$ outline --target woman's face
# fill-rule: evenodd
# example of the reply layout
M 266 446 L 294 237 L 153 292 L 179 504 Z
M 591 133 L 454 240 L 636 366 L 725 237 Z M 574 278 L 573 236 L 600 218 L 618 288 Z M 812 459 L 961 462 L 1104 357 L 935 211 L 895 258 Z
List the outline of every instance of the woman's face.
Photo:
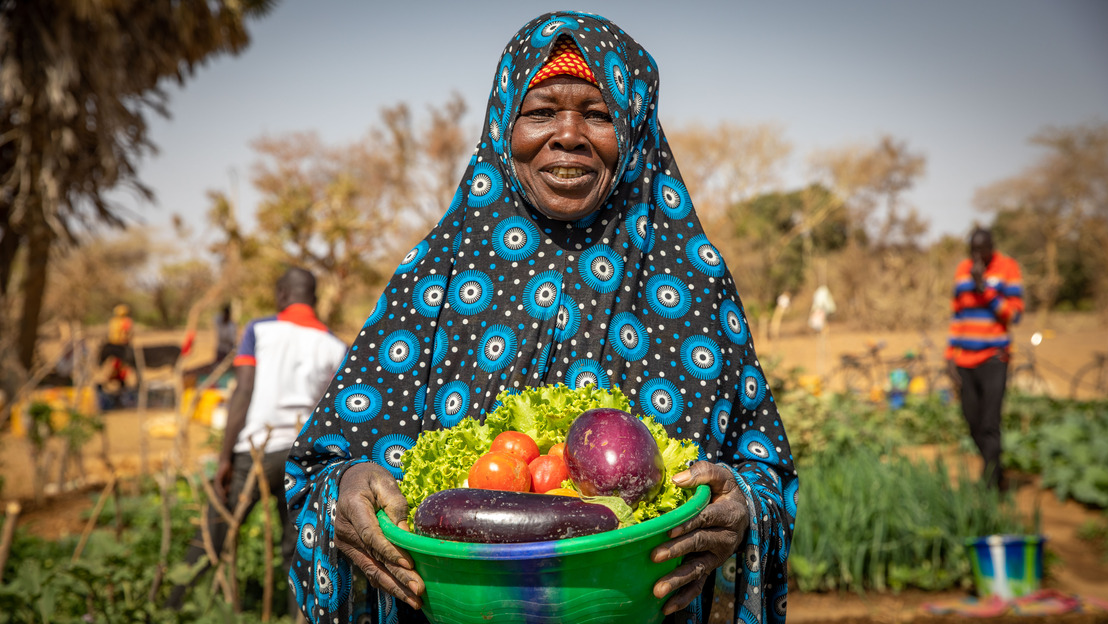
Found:
M 619 155 L 618 144 L 611 116 L 599 89 L 587 81 L 570 75 L 560 75 L 548 79 L 529 89 L 523 100 L 511 137 L 511 147 L 516 174 L 523 189 L 537 210 L 550 218 L 566 221 L 578 220 L 596 211 L 603 201 L 611 185 Z

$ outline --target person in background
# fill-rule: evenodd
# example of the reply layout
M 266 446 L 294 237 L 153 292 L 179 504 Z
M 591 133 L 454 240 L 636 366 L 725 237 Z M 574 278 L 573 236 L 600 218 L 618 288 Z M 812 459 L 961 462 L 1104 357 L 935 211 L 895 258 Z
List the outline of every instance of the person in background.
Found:
M 217 342 L 216 355 L 214 363 L 217 367 L 228 355 L 234 351 L 237 340 L 238 327 L 232 317 L 232 312 L 230 304 L 223 306 L 220 314 L 217 318 L 215 324 Z
M 960 262 L 955 272 L 948 346 L 946 353 L 949 373 L 955 388 L 960 394 L 962 412 L 983 461 L 982 478 L 989 486 L 1003 490 L 1007 485 L 1001 464 L 1001 410 L 1007 382 L 1011 326 L 1019 322 L 1024 308 L 1021 269 L 1015 260 L 995 250 L 991 231 L 977 227 L 972 233 L 969 242 L 969 256 Z
M 406 520 L 407 504 L 396 483 L 403 475 L 402 455 L 422 433 L 451 427 L 467 416 L 481 419 L 494 408 L 499 392 L 551 385 L 619 387 L 639 414 L 653 417 L 674 437 L 696 441 L 702 459 L 672 478 L 681 487 L 710 486 L 712 502 L 650 553 L 653 561 L 679 561 L 673 572 L 655 580 L 653 590 L 668 621 L 704 623 L 716 598 L 728 621 L 784 622 L 788 559 L 799 483 L 783 424 L 755 351 L 747 319 L 730 272 L 700 223 L 657 115 L 659 68 L 649 53 L 615 23 L 588 13 L 562 12 L 541 15 L 516 32 L 499 57 L 481 136 L 447 211 L 428 235 L 405 255 L 288 456 L 288 501 L 300 534 L 290 578 L 310 622 L 421 622 L 424 586 L 408 554 L 385 539 L 374 515 L 381 509 L 398 525 Z M 733 584 L 714 583 L 741 552 Z M 435 42 L 451 55 L 473 34 L 461 33 L 457 42 Z
M 217 496 L 232 510 L 242 495 L 249 473 L 254 469 L 250 448 L 264 448 L 263 468 L 270 493 L 277 497 L 282 535 L 282 561 L 287 574 L 297 536 L 289 527 L 285 490 L 284 470 L 287 454 L 303 422 L 325 390 L 334 372 L 345 357 L 347 345 L 332 333 L 315 315 L 316 280 L 308 270 L 290 267 L 276 283 L 277 315 L 252 320 L 246 327 L 234 363 L 236 385 L 229 402 L 227 422 L 213 485 Z M 206 518 L 215 550 L 220 552 L 227 535 L 228 526 L 213 508 Z M 198 531 L 186 555 L 187 563 L 192 564 L 206 557 L 202 542 L 202 534 Z M 169 607 L 180 608 L 187 585 L 177 585 L 171 591 Z M 294 592 L 290 590 L 288 608 L 294 619 L 298 612 Z M 251 508 L 261 499 L 256 487 L 248 493 Z
M 113 315 L 109 321 L 107 342 L 115 348 L 117 353 L 126 353 L 132 349 L 133 327 L 133 322 L 129 312 L 129 307 L 125 304 L 117 304 L 113 310 Z M 117 382 L 120 391 L 125 390 L 128 373 L 126 364 L 122 356 L 117 355 L 112 357 L 108 383 Z

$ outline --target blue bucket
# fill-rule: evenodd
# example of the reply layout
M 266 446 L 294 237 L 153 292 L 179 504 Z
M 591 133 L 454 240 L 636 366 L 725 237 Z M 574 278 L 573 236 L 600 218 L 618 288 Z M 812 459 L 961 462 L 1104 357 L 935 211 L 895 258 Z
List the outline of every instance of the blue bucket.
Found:
M 991 535 L 979 538 L 972 538 L 966 541 L 977 592 L 980 597 L 996 596 L 1008 600 L 1032 593 L 1040 588 L 1043 575 L 1043 546 L 1046 538 L 1036 535 Z

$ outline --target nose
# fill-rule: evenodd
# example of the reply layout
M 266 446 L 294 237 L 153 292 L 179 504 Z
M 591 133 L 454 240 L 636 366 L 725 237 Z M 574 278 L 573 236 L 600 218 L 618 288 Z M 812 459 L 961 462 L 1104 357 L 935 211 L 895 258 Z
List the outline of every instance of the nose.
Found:
M 555 128 L 551 138 L 554 146 L 569 151 L 574 151 L 585 147 L 587 143 L 585 132 L 585 117 L 576 111 L 559 111 L 555 117 Z

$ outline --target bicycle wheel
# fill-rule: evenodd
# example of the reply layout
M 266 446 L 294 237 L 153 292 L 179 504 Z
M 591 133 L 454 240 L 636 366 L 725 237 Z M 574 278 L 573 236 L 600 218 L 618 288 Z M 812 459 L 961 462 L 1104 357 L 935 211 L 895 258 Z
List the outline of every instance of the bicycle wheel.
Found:
M 870 380 L 868 370 L 860 365 L 852 364 L 845 364 L 840 367 L 836 376 L 839 382 L 839 385 L 843 392 L 856 395 L 860 395 L 868 393 L 872 384 Z
M 932 370 L 928 377 L 927 392 L 929 396 L 938 396 L 944 404 L 957 400 L 958 394 L 950 377 L 946 367 L 939 367 Z
M 1101 397 L 1108 394 L 1108 368 L 1103 361 L 1094 361 L 1085 365 L 1076 372 L 1071 380 L 1070 399 L 1077 399 L 1079 392 L 1091 393 L 1095 396 Z
M 1014 391 L 1021 394 L 1034 395 L 1050 395 L 1050 386 L 1034 367 L 1028 364 L 1023 364 L 1015 368 L 1009 378 L 1008 385 Z

